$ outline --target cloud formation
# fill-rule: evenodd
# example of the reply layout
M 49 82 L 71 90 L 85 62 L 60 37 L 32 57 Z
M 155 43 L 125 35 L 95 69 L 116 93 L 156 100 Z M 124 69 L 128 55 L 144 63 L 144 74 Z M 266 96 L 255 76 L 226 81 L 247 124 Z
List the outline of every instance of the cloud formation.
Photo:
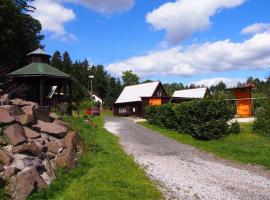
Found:
M 134 3 L 134 0 L 66 0 L 64 1 L 82 5 L 90 9 L 100 13 L 109 13 L 125 11 L 129 10 L 133 7 Z
M 171 43 L 175 43 L 183 40 L 191 36 L 193 32 L 200 31 L 207 29 L 211 24 L 210 18 L 219 11 L 224 8 L 232 8 L 241 5 L 246 0 L 202 0 L 198 1 L 186 0 L 177 0 L 174 2 L 170 2 L 164 4 L 158 8 L 147 14 L 146 21 L 156 30 L 166 30 L 166 39 Z
M 245 79 L 236 79 L 220 77 L 216 77 L 214 78 L 208 79 L 204 79 L 202 80 L 189 83 L 188 85 L 192 84 L 192 83 L 196 85 L 203 85 L 209 87 L 218 85 L 221 81 L 226 84 L 227 87 L 232 87 L 237 86 L 237 83 L 240 82 L 245 82 Z
M 268 32 L 270 33 L 270 23 L 255 23 L 253 24 L 248 26 L 243 29 L 242 29 L 241 33 L 244 34 L 255 34 L 259 33 Z
M 250 69 L 269 69 L 270 65 L 270 33 L 263 33 L 255 35 L 251 38 L 243 42 L 233 42 L 229 40 L 225 40 L 217 41 L 212 43 L 208 42 L 200 44 L 194 44 L 189 46 L 183 47 L 180 46 L 164 50 L 152 51 L 145 55 L 137 56 L 121 61 L 112 63 L 107 66 L 107 69 L 114 75 L 120 76 L 122 71 L 131 70 L 142 77 L 148 77 L 160 75 L 190 76 L 201 74 L 207 74 L 215 72 L 219 72 Z
M 40 21 L 43 31 L 45 31 L 49 32 L 53 34 L 53 38 L 58 38 L 61 40 L 74 40 L 75 36 L 72 34 L 67 32 L 64 27 L 64 24 L 69 22 L 75 19 L 77 17 L 76 16 L 72 9 L 65 8 L 65 7 L 55 1 L 51 0 L 37 0 L 33 2 L 33 6 L 37 9 L 35 12 L 31 13 L 32 17 Z

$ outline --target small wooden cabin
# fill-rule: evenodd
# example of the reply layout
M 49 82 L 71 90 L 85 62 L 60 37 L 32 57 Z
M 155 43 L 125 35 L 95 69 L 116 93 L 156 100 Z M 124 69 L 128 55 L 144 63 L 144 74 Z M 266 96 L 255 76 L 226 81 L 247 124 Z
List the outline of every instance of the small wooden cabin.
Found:
M 252 116 L 253 112 L 252 113 L 253 109 L 252 93 L 252 89 L 256 86 L 254 85 L 256 84 L 252 83 L 242 87 L 229 88 L 228 90 L 232 91 L 236 99 L 236 115 L 240 117 L 248 117 Z
M 170 97 L 168 96 L 161 83 L 161 82 L 157 81 L 159 82 L 154 82 L 146 83 L 130 86 L 126 86 L 122 92 L 113 106 L 113 114 L 116 116 L 131 116 L 144 117 L 145 115 L 145 107 L 149 105 L 159 105 L 170 102 Z

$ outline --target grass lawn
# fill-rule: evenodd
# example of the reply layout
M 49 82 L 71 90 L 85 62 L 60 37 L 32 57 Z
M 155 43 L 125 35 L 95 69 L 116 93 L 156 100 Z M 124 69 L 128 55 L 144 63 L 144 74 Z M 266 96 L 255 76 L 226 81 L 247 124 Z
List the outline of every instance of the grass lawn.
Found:
M 241 132 L 238 134 L 234 134 L 228 135 L 220 139 L 208 141 L 204 141 L 198 140 L 189 135 L 185 134 L 181 134 L 175 131 L 162 128 L 155 125 L 152 125 L 147 122 L 140 122 L 140 124 L 148 128 L 158 132 L 165 136 L 169 137 L 184 143 L 192 145 L 202 150 L 210 152 L 220 157 L 240 162 L 254 164 L 258 164 L 266 167 L 270 170 L 270 137 L 257 134 L 252 131 L 252 124 L 248 123 L 241 123 Z
M 77 167 L 71 171 L 59 170 L 57 173 L 57 177 L 53 183 L 48 188 L 33 194 L 29 199 L 34 200 L 39 199 L 68 200 L 110 200 L 108 199 L 116 200 L 123 199 L 130 200 L 134 199 L 139 200 L 143 199 L 151 200 L 151 199 L 155 200 L 163 198 L 161 194 L 153 183 L 147 178 L 142 169 L 140 169 L 138 165 L 134 163 L 133 159 L 124 153 L 118 142 L 118 138 L 115 136 L 107 132 L 103 127 L 103 117 L 96 117 L 95 120 L 97 127 L 93 129 L 88 125 L 83 123 L 82 119 L 75 117 L 66 117 L 65 121 L 67 121 L 73 129 L 79 132 L 86 144 L 87 150 L 83 157 L 80 160 Z

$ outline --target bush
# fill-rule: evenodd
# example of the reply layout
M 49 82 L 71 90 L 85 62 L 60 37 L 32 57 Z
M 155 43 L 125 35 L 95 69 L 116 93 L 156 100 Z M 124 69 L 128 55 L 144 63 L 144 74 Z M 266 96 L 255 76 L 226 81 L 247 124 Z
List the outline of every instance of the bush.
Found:
M 150 123 L 158 125 L 165 128 L 177 130 L 179 132 L 189 134 L 196 138 L 200 139 L 207 140 L 218 138 L 224 135 L 227 131 L 229 127 L 227 121 L 233 117 L 233 113 L 228 107 L 224 101 L 216 101 L 209 99 L 205 99 L 203 100 L 199 100 L 187 102 L 184 102 L 180 104 L 167 104 L 160 106 L 148 107 L 146 111 L 146 117 Z
M 165 105 L 157 106 L 151 106 L 147 107 L 146 112 L 146 117 L 151 124 L 156 124 L 162 127 L 170 129 L 174 129 L 176 127 L 175 120 L 175 113 L 173 109 L 173 104 L 163 104 Z
M 269 100 L 266 100 L 260 104 L 262 105 L 256 109 L 255 115 L 256 119 L 253 125 L 253 130 L 257 131 L 255 132 L 264 133 L 270 135 L 270 104 Z
M 236 134 L 240 133 L 241 130 L 240 125 L 238 122 L 233 122 L 230 126 L 228 130 L 229 135 L 231 133 L 235 133 Z

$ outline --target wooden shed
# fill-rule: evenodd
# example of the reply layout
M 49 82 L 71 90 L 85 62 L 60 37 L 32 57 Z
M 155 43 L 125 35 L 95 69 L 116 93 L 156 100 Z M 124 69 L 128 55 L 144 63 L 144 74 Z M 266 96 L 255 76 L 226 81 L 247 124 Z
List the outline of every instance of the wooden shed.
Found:
M 242 87 L 229 88 L 228 90 L 233 92 L 234 95 L 236 99 L 235 98 L 236 106 L 236 115 L 240 117 L 248 117 L 252 116 L 253 112 L 253 107 L 252 94 L 252 90 L 255 86 L 255 84 L 253 83 L 251 83 L 247 85 Z
M 145 115 L 145 107 L 149 105 L 159 105 L 170 102 L 170 97 L 168 96 L 161 83 L 162 82 L 156 81 L 158 82 L 154 82 L 139 84 L 138 85 L 126 86 L 122 92 L 113 106 L 113 114 L 116 116 L 133 116 L 144 117 Z

